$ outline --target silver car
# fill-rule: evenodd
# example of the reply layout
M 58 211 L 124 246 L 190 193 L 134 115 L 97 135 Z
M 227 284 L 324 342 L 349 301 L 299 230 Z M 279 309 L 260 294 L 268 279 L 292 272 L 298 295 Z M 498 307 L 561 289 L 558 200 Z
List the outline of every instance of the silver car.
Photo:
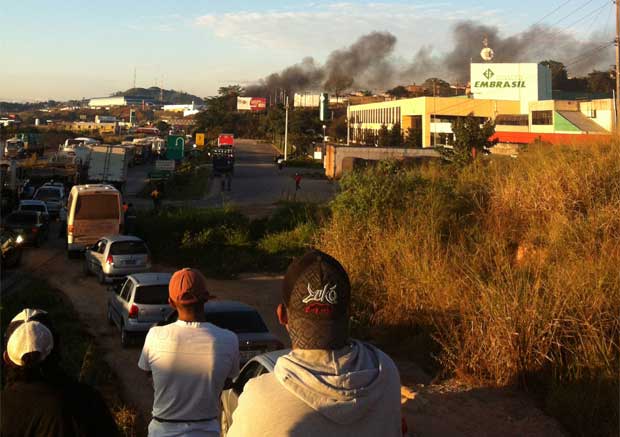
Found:
M 116 235 L 103 237 L 92 246 L 85 250 L 84 274 L 88 274 L 92 273 L 96 275 L 100 283 L 104 284 L 118 279 L 122 279 L 128 275 L 148 271 L 151 267 L 149 252 L 148 248 L 142 239 L 134 236 Z
M 49 182 L 42 185 L 34 194 L 33 199 L 43 201 L 47 206 L 49 214 L 54 217 L 58 216 L 61 207 L 65 202 L 65 192 L 63 183 L 53 182 Z
M 128 276 L 125 282 L 114 287 L 108 289 L 109 293 L 107 319 L 111 325 L 115 325 L 120 329 L 122 346 L 127 347 L 131 341 L 131 337 L 137 334 L 144 334 L 155 324 L 167 319 L 173 310 L 168 303 L 168 287 L 171 277 L 171 273 L 141 273 Z
M 225 436 L 232 423 L 232 416 L 238 405 L 238 400 L 243 391 L 245 385 L 250 379 L 273 371 L 276 362 L 278 358 L 290 352 L 290 349 L 281 349 L 261 354 L 252 358 L 244 365 L 239 374 L 234 380 L 229 388 L 222 391 L 221 398 L 221 413 L 220 417 L 221 429 L 221 435 Z

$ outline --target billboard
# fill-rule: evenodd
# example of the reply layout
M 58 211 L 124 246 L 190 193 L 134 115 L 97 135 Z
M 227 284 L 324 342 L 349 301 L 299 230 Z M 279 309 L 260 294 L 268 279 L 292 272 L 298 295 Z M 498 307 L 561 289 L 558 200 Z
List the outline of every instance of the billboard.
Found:
M 528 103 L 533 101 L 548 100 L 552 99 L 551 76 L 550 71 L 547 67 L 534 63 L 471 63 L 471 91 L 475 99 L 510 100 L 521 102 L 521 113 L 528 113 Z
M 266 98 L 244 97 L 237 97 L 237 111 L 262 111 L 266 109 Z
M 196 133 L 195 144 L 200 148 L 204 147 L 205 143 L 205 134 L 203 133 Z
M 233 147 L 234 145 L 234 135 L 232 134 L 220 134 L 218 137 L 218 146 L 228 146 Z

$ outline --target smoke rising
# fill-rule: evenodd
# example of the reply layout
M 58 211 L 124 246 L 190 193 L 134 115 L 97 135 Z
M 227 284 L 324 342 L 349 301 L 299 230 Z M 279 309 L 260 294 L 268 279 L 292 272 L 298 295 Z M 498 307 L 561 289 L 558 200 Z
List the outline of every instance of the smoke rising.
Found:
M 612 36 L 594 32 L 588 40 L 580 40 L 566 31 L 543 25 L 533 26 L 522 32 L 503 38 L 497 27 L 483 25 L 472 21 L 460 21 L 452 29 L 453 47 L 445 52 L 438 52 L 430 45 L 421 47 L 410 61 L 394 57 L 397 38 L 389 32 L 373 32 L 361 37 L 349 47 L 332 51 L 324 65 L 317 64 L 313 58 L 308 57 L 278 73 L 274 73 L 246 88 L 246 95 L 267 97 L 279 92 L 291 93 L 297 91 L 329 91 L 337 93 L 353 89 L 385 90 L 397 85 L 423 81 L 430 77 L 438 77 L 453 82 L 466 83 L 469 79 L 469 62 L 481 62 L 480 53 L 484 36 L 488 39 L 488 43 L 495 53 L 494 62 L 538 62 L 549 59 L 564 62 L 571 76 L 584 75 L 596 68 L 606 70 L 613 61 L 613 46 L 595 50 L 607 42 L 611 42 Z

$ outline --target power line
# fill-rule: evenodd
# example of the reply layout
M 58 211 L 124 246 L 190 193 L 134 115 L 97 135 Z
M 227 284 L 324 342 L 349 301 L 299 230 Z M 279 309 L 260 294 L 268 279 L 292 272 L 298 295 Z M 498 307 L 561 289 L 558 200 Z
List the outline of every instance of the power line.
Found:
M 605 44 L 588 51 L 569 61 L 565 66 L 566 67 L 576 65 L 598 54 L 597 52 L 605 49 L 614 45 L 615 45 L 615 41 L 612 41 Z
M 558 24 L 571 16 L 575 13 L 578 12 L 594 1 L 595 0 L 588 0 L 588 1 L 570 13 L 554 23 L 552 26 L 552 27 L 557 25 Z
M 568 0 L 564 2 L 547 14 L 540 19 L 538 21 L 531 25 L 531 27 L 533 27 L 539 24 L 545 20 L 547 18 L 552 15 L 566 5 L 572 1 L 573 0 Z

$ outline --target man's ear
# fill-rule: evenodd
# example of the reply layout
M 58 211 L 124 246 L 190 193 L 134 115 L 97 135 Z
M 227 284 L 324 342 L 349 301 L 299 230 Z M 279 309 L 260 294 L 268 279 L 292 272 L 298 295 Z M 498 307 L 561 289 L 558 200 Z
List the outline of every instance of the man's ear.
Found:
M 8 355 L 7 351 L 4 351 L 3 355 L 3 359 L 6 365 L 11 366 L 9 367 L 14 367 L 15 365 L 10 359 Z
M 286 308 L 283 304 L 279 304 L 276 310 L 277 315 L 279 323 L 285 327 L 288 323 L 288 316 Z
M 174 309 L 175 309 L 176 311 L 177 307 L 175 303 L 172 299 L 168 298 L 168 302 L 169 306 L 170 306 Z

